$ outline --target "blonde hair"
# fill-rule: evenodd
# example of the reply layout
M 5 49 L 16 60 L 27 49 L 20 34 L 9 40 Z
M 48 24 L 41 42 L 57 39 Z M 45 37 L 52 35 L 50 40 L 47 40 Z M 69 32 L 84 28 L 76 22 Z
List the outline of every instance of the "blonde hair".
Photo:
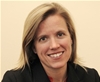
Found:
M 22 68 L 27 64 L 29 67 L 30 65 L 30 63 L 35 61 L 34 60 L 38 58 L 36 54 L 34 53 L 33 48 L 33 44 L 35 37 L 35 35 L 37 31 L 39 24 L 49 16 L 52 15 L 57 14 L 63 17 L 65 20 L 68 27 L 68 28 L 72 41 L 73 45 L 72 43 L 72 52 L 71 56 L 69 60 L 71 62 L 78 63 L 76 62 L 77 56 L 76 49 L 77 49 L 75 29 L 74 30 L 74 25 L 70 16 L 68 12 L 63 7 L 56 3 L 46 3 L 44 4 L 43 4 L 39 6 L 30 12 L 30 13 L 26 19 L 24 27 L 23 36 L 22 48 L 22 52 L 20 56 L 19 64 L 17 68 L 19 69 Z

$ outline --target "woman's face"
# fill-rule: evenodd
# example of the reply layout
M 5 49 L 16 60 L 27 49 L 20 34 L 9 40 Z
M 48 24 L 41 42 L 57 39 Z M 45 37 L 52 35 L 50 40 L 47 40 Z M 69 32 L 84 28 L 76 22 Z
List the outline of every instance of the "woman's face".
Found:
M 36 38 L 34 43 L 35 47 L 34 51 L 36 52 L 40 60 L 40 61 L 45 68 L 60 68 L 67 65 L 66 62 L 68 62 L 69 59 L 71 55 L 72 50 L 71 45 L 72 45 L 72 41 L 69 33 L 68 28 L 66 24 L 64 19 L 59 15 L 54 15 L 50 16 L 42 22 L 40 24 L 36 34 Z

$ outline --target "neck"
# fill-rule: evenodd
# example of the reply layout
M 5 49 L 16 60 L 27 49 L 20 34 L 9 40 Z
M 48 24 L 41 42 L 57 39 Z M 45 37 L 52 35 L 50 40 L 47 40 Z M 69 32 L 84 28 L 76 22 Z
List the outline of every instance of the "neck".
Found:
M 66 65 L 60 68 L 53 69 L 51 68 L 45 69 L 45 66 L 44 68 L 47 74 L 52 81 L 53 79 L 53 82 L 64 82 L 66 79 L 67 67 L 67 63 Z

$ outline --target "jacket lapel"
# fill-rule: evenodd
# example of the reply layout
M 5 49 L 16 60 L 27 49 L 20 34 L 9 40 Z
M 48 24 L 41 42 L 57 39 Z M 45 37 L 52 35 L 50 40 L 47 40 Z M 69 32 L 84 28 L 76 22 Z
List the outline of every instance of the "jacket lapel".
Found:
M 24 71 L 22 68 L 21 70 L 22 82 L 34 82 L 32 80 L 32 76 L 31 71 L 27 65 L 26 64 Z
M 67 73 L 68 76 L 67 77 L 67 82 L 78 82 L 80 80 L 76 73 L 75 74 L 75 69 L 73 69 L 73 68 L 68 62 Z
M 41 64 L 37 62 L 37 64 L 32 68 L 33 78 L 34 81 L 32 82 L 50 82 L 48 77 L 43 68 Z

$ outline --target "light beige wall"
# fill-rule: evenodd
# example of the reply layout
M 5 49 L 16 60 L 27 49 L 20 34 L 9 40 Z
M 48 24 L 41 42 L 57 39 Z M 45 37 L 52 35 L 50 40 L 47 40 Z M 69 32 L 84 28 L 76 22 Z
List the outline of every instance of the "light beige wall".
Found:
M 88 1 L 82 2 L 74 1 L 66 2 L 68 1 L 62 2 L 58 1 L 58 3 L 59 3 L 68 9 L 71 14 L 73 20 L 75 24 L 76 28 L 78 43 L 78 55 L 81 59 L 83 64 L 89 67 L 95 68 L 99 73 L 100 75 L 100 1 L 98 2 Z M 5 72 L 6 71 L 16 66 L 20 54 L 21 48 L 21 42 L 23 27 L 25 19 L 29 12 L 37 6 L 47 1 L 41 1 L 43 2 L 37 1 L 32 1 L 34 2 L 26 1 L 22 1 L 16 2 L 18 1 L 13 2 L 9 1 L 10 2 L 5 1 L 7 2 L 1 2 L 1 38 L 2 43 L 1 46 L 2 55 L 1 56 L 1 78 Z M 49 2 L 52 0 L 48 1 Z

